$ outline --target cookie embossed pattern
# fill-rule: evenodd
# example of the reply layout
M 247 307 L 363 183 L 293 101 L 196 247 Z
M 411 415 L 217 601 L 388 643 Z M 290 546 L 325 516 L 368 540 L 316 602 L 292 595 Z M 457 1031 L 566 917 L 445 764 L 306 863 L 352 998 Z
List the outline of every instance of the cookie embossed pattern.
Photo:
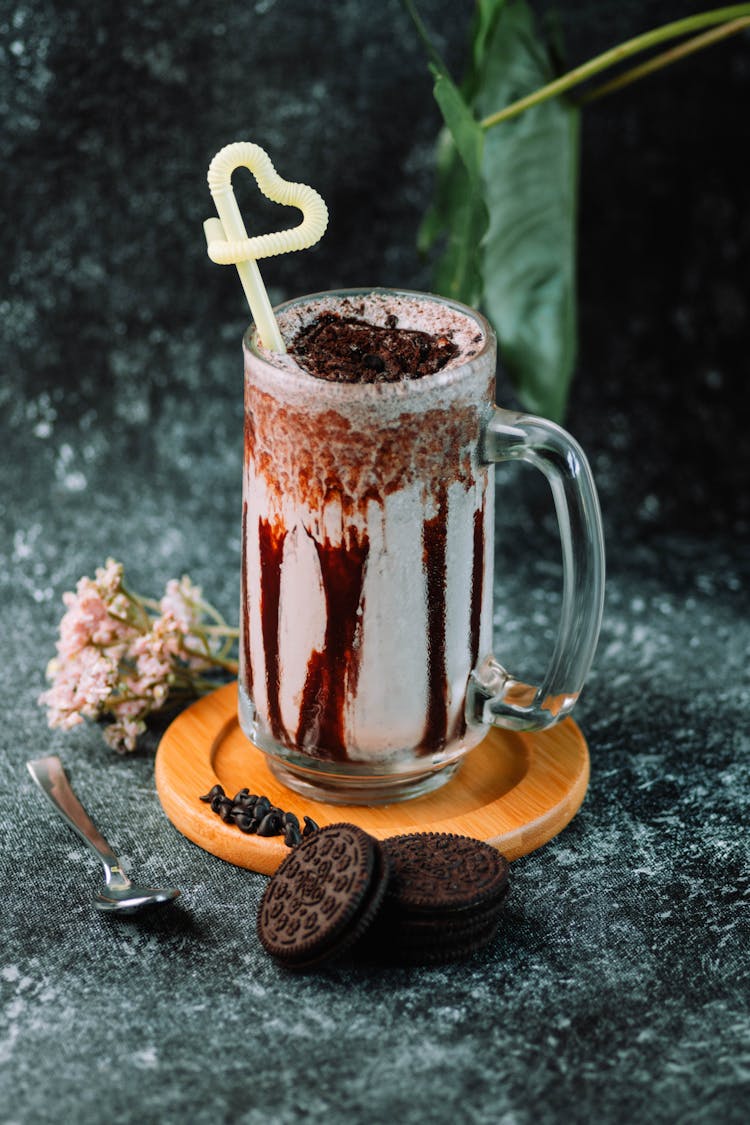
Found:
M 387 885 L 388 863 L 380 844 L 361 829 L 351 824 L 334 824 L 320 830 L 299 845 L 280 867 L 268 885 L 261 901 L 258 920 L 258 934 L 264 949 L 289 968 L 297 970 L 309 968 L 345 952 L 366 930 L 381 904 Z

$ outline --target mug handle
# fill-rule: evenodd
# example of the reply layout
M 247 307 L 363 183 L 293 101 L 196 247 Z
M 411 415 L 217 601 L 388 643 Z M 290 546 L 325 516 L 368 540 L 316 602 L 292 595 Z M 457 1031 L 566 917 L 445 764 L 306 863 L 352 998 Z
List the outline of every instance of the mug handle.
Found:
M 561 538 L 563 566 L 563 589 L 560 621 L 555 645 L 541 685 L 530 685 L 514 678 L 491 654 L 471 673 L 466 699 L 466 722 L 522 730 L 542 730 L 556 723 L 571 711 L 580 693 L 594 655 L 602 617 L 604 592 L 604 546 L 599 502 L 589 464 L 579 444 L 559 426 L 542 418 L 492 407 L 481 437 L 480 458 L 486 465 L 511 460 L 526 461 L 542 471 L 551 486 Z

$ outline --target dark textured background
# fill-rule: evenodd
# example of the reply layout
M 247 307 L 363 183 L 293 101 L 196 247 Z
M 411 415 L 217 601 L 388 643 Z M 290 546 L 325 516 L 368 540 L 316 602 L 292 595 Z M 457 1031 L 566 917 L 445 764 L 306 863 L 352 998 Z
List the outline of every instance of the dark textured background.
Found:
M 582 812 L 559 839 L 516 865 L 507 920 L 495 946 L 469 964 L 438 970 L 371 972 L 350 965 L 291 981 L 258 952 L 253 920 L 264 879 L 222 864 L 176 835 L 154 794 L 151 751 L 116 759 L 93 728 L 50 733 L 36 701 L 53 648 L 62 592 L 112 554 L 123 560 L 135 587 L 156 595 L 167 578 L 187 570 L 229 617 L 237 615 L 243 299 L 235 274 L 207 262 L 201 224 L 211 211 L 204 170 L 220 145 L 244 137 L 266 145 L 282 175 L 314 184 L 331 206 L 331 228 L 315 251 L 268 262 L 262 269 L 273 298 L 344 284 L 428 285 L 429 269 L 413 248 L 416 228 L 431 191 L 433 142 L 439 123 L 421 50 L 399 3 L 185 2 L 0 2 L 1 255 L 0 660 L 0 886 L 3 892 L 0 979 L 0 1122 L 267 1121 L 666 1122 L 743 1122 L 750 1116 L 748 927 L 750 483 L 746 407 L 750 238 L 745 165 L 749 139 L 750 39 L 744 34 L 584 111 L 580 230 L 581 350 L 567 424 L 589 453 L 600 489 L 608 546 L 608 596 L 598 657 L 577 714 L 592 747 L 592 786 Z M 519 673 L 537 675 L 556 625 L 559 573 L 551 502 L 530 471 L 505 469 L 499 476 L 497 597 L 504 623 L 497 651 Z M 89 908 L 98 872 L 63 826 L 42 809 L 22 766 L 29 756 L 58 751 L 95 818 L 140 875 L 184 887 L 180 907 L 151 919 L 114 925 Z M 699 4 L 561 0 L 558 8 L 571 64 L 660 22 L 707 7 Z M 425 0 L 420 7 L 456 74 L 460 73 L 471 4 Z M 242 208 L 269 226 L 276 217 L 247 190 Z

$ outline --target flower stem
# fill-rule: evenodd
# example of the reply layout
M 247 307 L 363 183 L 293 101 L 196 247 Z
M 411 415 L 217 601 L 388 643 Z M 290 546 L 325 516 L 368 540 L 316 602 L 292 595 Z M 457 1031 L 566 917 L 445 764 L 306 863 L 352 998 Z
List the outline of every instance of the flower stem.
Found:
M 151 622 L 145 614 L 145 626 L 143 619 L 144 615 L 138 614 L 139 620 L 137 621 L 123 616 L 114 612 L 111 607 L 107 607 L 107 613 L 113 620 L 117 621 L 142 634 L 149 632 Z
M 750 4 L 746 3 L 722 8 L 694 15 L 662 26 L 633 38 L 599 55 L 527 96 L 484 118 L 480 123 L 482 128 L 486 130 L 514 117 L 531 107 L 562 94 L 604 70 L 640 52 L 670 39 L 689 34 L 700 29 L 750 17 Z
M 135 610 L 141 624 L 134 626 L 144 632 L 149 632 L 152 623 L 142 599 L 128 589 L 121 580 L 119 590 L 128 600 Z M 116 614 L 108 607 L 108 613 L 117 620 L 123 620 L 120 616 Z M 133 624 L 131 621 L 126 623 Z
M 228 656 L 239 636 L 239 629 L 224 625 L 203 625 L 198 634 L 196 634 L 204 645 L 209 656 L 215 655 L 222 659 Z M 211 638 L 221 639 L 222 643 L 217 653 L 212 653 Z
M 238 662 L 234 660 L 225 659 L 216 654 L 198 651 L 188 646 L 183 645 L 182 650 L 185 654 L 205 661 L 222 668 L 236 675 L 238 671 Z
M 193 683 L 195 690 L 198 694 L 205 694 L 217 690 L 221 685 L 214 680 L 208 680 L 197 676 L 193 681 Z M 235 674 L 237 673 L 237 669 L 235 666 Z
M 750 15 L 721 25 L 694 37 L 679 45 L 664 52 L 642 64 L 627 70 L 613 79 L 586 92 L 577 99 L 577 105 L 584 105 L 625 87 L 638 80 L 699 50 L 712 45 L 750 26 Z
M 214 621 L 219 628 L 226 628 L 227 624 L 222 614 L 209 602 L 201 600 L 199 604 L 204 613 L 213 618 Z
M 133 593 L 131 593 L 131 597 L 139 602 L 144 607 L 158 613 L 161 613 L 160 602 L 157 600 Z

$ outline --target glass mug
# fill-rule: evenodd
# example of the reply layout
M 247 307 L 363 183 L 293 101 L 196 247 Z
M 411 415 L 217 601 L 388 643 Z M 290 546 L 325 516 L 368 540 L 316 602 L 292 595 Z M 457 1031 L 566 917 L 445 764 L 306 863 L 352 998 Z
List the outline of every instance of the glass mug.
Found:
M 460 345 L 459 357 L 434 374 L 394 382 L 336 383 L 312 376 L 289 357 L 264 352 L 251 328 L 245 336 L 245 446 L 243 479 L 239 715 L 242 730 L 266 755 L 275 775 L 292 789 L 331 803 L 380 804 L 416 796 L 447 782 L 465 754 L 495 726 L 530 731 L 549 727 L 572 711 L 595 651 L 603 604 L 604 551 L 597 494 L 586 459 L 578 444 L 558 425 L 494 406 L 496 341 L 489 323 L 476 311 L 444 298 L 401 290 L 347 290 L 298 298 L 275 310 L 286 339 L 327 308 L 389 325 L 447 335 Z M 546 674 L 538 687 L 518 682 L 491 654 L 493 616 L 494 462 L 524 459 L 542 470 L 550 482 L 560 527 L 564 575 L 560 626 Z

